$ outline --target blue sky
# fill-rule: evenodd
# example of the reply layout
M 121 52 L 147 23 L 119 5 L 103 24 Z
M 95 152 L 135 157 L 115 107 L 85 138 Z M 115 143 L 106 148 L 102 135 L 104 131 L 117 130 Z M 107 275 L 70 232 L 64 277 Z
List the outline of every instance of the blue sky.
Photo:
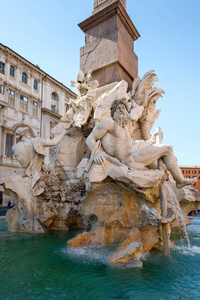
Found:
M 199 135 L 200 123 L 200 72 L 200 17 L 200 0 L 170 0 L 166 1 L 156 0 L 151 1 L 147 0 L 127 0 L 127 11 L 141 36 L 135 43 L 135 51 L 139 59 L 139 76 L 143 76 L 145 72 L 154 69 L 160 81 L 156 85 L 165 90 L 165 96 L 158 101 L 157 108 L 163 110 L 153 129 L 160 125 L 164 134 L 164 143 L 172 145 L 178 160 L 179 165 L 200 165 L 200 139 Z M 93 9 L 93 0 L 0 0 L 1 14 L 1 43 L 9 47 L 34 64 L 38 64 L 40 68 L 70 88 L 70 80 L 74 80 L 79 69 L 79 48 L 84 45 L 84 33 L 78 28 L 77 24 L 90 16 Z

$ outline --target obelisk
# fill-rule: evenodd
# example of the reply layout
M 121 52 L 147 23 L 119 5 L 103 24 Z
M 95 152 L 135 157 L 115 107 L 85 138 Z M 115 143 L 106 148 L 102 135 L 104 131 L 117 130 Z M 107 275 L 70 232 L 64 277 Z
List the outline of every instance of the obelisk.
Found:
M 122 81 L 122 79 L 127 80 L 130 89 L 133 81 L 138 75 L 138 58 L 134 51 L 134 41 L 138 39 L 140 36 L 137 30 L 131 20 L 126 11 L 126 0 L 94 0 L 94 8 L 92 16 L 80 23 L 79 26 L 85 34 L 85 45 L 80 50 L 80 68 L 85 74 L 90 70 L 92 70 L 93 79 L 97 79 L 101 87 L 110 83 Z

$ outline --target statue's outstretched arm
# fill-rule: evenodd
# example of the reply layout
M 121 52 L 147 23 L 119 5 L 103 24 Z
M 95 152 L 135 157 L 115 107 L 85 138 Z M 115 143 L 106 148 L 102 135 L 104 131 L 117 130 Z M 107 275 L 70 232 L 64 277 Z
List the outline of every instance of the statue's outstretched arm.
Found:
M 64 129 L 59 136 L 56 137 L 52 139 L 42 139 L 42 143 L 44 147 L 56 146 L 57 145 L 61 142 L 64 136 L 68 133 L 70 132 L 66 129 Z

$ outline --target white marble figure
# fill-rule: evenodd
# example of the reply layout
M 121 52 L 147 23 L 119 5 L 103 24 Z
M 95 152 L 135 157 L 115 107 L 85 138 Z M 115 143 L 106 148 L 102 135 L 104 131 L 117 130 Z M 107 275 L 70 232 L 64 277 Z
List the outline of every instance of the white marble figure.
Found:
M 92 153 L 96 144 L 100 139 L 102 148 L 97 151 L 93 158 L 94 162 L 100 165 L 104 163 L 108 155 L 117 159 L 122 163 L 130 168 L 136 168 L 141 169 L 147 167 L 157 160 L 161 158 L 175 181 L 178 188 L 188 185 L 190 185 L 196 182 L 196 178 L 189 179 L 183 177 L 181 171 L 178 166 L 176 157 L 174 155 L 172 146 L 166 145 L 153 145 L 156 141 L 156 137 L 157 133 L 153 134 L 151 138 L 145 141 L 143 140 L 135 141 L 131 138 L 126 126 L 130 111 L 130 107 L 125 98 L 119 98 L 121 99 L 114 100 L 111 106 L 111 116 L 102 120 L 93 130 L 86 140 L 87 145 Z
M 132 107 L 133 113 L 136 109 L 136 106 L 142 110 L 140 115 L 138 119 L 141 129 L 141 133 L 142 139 L 146 140 L 150 138 L 150 132 L 152 127 L 159 115 L 161 111 L 155 109 L 156 104 L 158 99 L 164 94 L 164 90 L 155 86 L 153 86 L 155 82 L 159 81 L 154 72 L 154 70 L 149 70 L 151 71 L 146 72 L 142 78 L 138 77 L 134 79 L 131 93 Z
M 74 114 L 74 118 L 75 126 L 78 127 L 85 125 L 88 120 L 92 110 L 92 106 L 94 99 L 94 98 L 90 93 L 91 89 L 96 89 L 98 85 L 98 83 L 95 79 L 95 81 L 91 81 L 92 76 L 91 75 L 91 71 L 89 71 L 86 77 L 82 71 L 80 71 L 77 76 L 77 81 L 71 81 L 71 85 L 72 87 L 76 87 L 77 85 L 77 92 L 78 96 L 76 100 L 70 99 L 69 103 L 72 108 L 73 106 Z
M 41 172 L 43 168 L 44 164 L 44 160 L 46 155 L 44 148 L 58 145 L 62 140 L 64 136 L 68 133 L 67 129 L 64 129 L 61 134 L 53 139 L 46 139 L 39 137 L 31 138 L 29 134 L 29 127 L 22 127 L 17 129 L 16 134 L 19 137 L 20 141 L 12 147 L 12 152 L 16 158 L 19 162 L 21 167 L 19 171 L 23 177 L 27 176 L 32 178 L 31 186 L 34 195 L 39 195 L 44 191 L 44 187 L 40 184 L 39 179 L 42 177 Z

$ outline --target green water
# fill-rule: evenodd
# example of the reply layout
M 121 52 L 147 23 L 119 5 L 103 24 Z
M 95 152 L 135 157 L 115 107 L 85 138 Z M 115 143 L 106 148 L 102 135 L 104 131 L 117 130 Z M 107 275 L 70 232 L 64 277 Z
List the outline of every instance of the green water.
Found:
M 164 258 L 161 251 L 155 251 L 143 258 L 143 268 L 124 268 L 113 266 L 109 263 L 108 257 L 115 249 L 108 247 L 88 247 L 73 249 L 66 247 L 66 241 L 74 236 L 77 232 L 52 232 L 47 234 L 35 235 L 20 233 L 15 233 L 7 232 L 5 219 L 0 219 L 0 299 L 6 300 L 15 299 L 93 299 L 146 299 L 160 300 L 171 299 L 200 299 L 200 219 L 193 220 L 192 226 L 188 226 L 191 245 L 190 249 L 182 245 L 179 239 L 180 237 L 178 233 L 172 235 L 176 245 L 171 252 L 171 258 Z

